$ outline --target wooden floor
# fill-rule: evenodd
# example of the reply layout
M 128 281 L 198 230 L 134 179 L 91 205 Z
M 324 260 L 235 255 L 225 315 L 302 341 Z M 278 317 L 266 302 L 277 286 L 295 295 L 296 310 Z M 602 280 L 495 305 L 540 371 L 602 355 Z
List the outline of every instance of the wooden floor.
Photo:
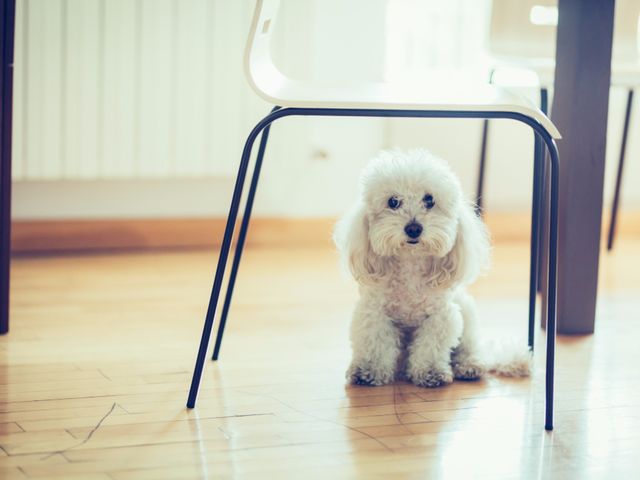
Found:
M 346 330 L 357 289 L 339 273 L 332 250 L 250 250 L 246 254 L 220 362 L 207 364 L 197 408 L 189 412 L 184 406 L 216 257 L 214 252 L 190 251 L 17 258 L 12 266 L 12 333 L 0 339 L 0 475 L 3 479 L 42 478 L 51 479 L 314 478 L 482 478 L 529 479 L 640 478 L 640 368 L 634 364 L 640 359 L 640 241 L 622 241 L 612 255 L 603 255 L 597 332 L 594 336 L 561 338 L 558 346 L 556 431 L 543 431 L 543 355 L 537 355 L 535 372 L 531 379 L 494 378 L 429 390 L 402 383 L 378 388 L 345 386 L 343 375 L 350 355 Z M 502 244 L 495 247 L 493 271 L 475 287 L 487 337 L 517 337 L 526 340 L 527 247 L 519 244 Z

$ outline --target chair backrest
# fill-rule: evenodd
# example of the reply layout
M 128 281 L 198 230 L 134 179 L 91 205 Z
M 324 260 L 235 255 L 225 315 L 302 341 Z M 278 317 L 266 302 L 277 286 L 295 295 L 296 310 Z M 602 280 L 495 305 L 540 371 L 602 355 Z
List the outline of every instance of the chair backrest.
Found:
M 557 16 L 557 0 L 493 0 L 489 36 L 489 49 L 492 54 L 498 56 L 538 59 L 553 59 L 555 55 Z M 616 0 L 613 57 L 613 63 L 640 63 L 638 47 L 638 20 L 640 13 L 640 0 Z
M 277 92 L 285 83 L 290 83 L 290 79 L 286 77 L 278 70 L 273 61 L 270 48 L 274 26 L 281 0 L 257 0 L 249 36 L 245 49 L 244 66 L 247 79 L 250 85 L 257 94 L 269 101 L 275 101 L 279 98 Z

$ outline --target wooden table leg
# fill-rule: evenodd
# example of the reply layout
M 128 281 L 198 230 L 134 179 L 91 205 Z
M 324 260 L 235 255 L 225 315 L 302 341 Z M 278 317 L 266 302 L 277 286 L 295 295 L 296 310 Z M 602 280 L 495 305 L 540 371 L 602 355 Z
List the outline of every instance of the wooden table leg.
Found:
M 564 137 L 558 144 L 560 152 L 560 202 L 558 260 L 558 332 L 566 334 L 586 334 L 594 331 L 601 229 L 608 107 L 610 84 L 611 56 L 615 1 L 611 0 L 559 0 L 555 84 L 555 91 L 552 110 L 552 119 Z
M 0 50 L 1 61 L 0 88 L 1 95 L 0 118 L 0 334 L 6 334 L 9 329 L 9 294 L 10 260 L 11 192 L 11 148 L 12 126 L 12 85 L 15 17 L 15 0 L 3 0 L 0 4 L 0 25 L 2 42 Z

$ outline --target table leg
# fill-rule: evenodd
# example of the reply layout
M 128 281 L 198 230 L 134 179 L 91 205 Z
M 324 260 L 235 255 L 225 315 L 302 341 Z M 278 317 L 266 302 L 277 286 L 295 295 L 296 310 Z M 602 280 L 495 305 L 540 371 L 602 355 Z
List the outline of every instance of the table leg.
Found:
M 559 204 L 560 210 L 558 257 L 558 332 L 566 334 L 584 334 L 594 332 L 600 242 L 610 75 L 614 11 L 615 0 L 559 0 L 555 81 L 555 90 L 552 109 L 552 119 L 564 137 L 559 143 L 560 156 L 563 160 L 560 166 Z

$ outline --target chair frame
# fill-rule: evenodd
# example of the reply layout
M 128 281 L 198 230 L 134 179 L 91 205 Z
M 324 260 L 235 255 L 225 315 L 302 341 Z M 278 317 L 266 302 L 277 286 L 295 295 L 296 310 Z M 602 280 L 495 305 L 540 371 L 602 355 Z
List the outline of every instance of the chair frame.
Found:
M 490 111 L 460 110 L 456 111 L 350 108 L 276 107 L 256 125 L 249 134 L 244 146 L 233 193 L 209 302 L 186 406 L 194 409 L 205 363 L 226 267 L 232 244 L 236 223 L 253 147 L 258 135 L 262 134 L 237 243 L 214 348 L 213 361 L 218 359 L 237 274 L 244 246 L 271 125 L 276 120 L 290 116 L 409 118 L 506 119 L 522 122 L 532 128 L 536 135 L 536 154 L 534 162 L 530 268 L 529 347 L 533 348 L 536 288 L 538 273 L 539 244 L 538 239 L 542 216 L 549 212 L 548 262 L 547 267 L 548 280 L 547 289 L 542 296 L 542 303 L 545 307 L 547 323 L 546 334 L 545 417 L 545 430 L 553 430 L 554 366 L 555 359 L 557 270 L 559 155 L 556 143 L 549 131 L 537 120 L 523 113 L 503 111 Z M 545 159 L 549 167 L 549 204 L 542 199 L 543 171 Z M 543 155 L 542 142 L 550 155 Z

